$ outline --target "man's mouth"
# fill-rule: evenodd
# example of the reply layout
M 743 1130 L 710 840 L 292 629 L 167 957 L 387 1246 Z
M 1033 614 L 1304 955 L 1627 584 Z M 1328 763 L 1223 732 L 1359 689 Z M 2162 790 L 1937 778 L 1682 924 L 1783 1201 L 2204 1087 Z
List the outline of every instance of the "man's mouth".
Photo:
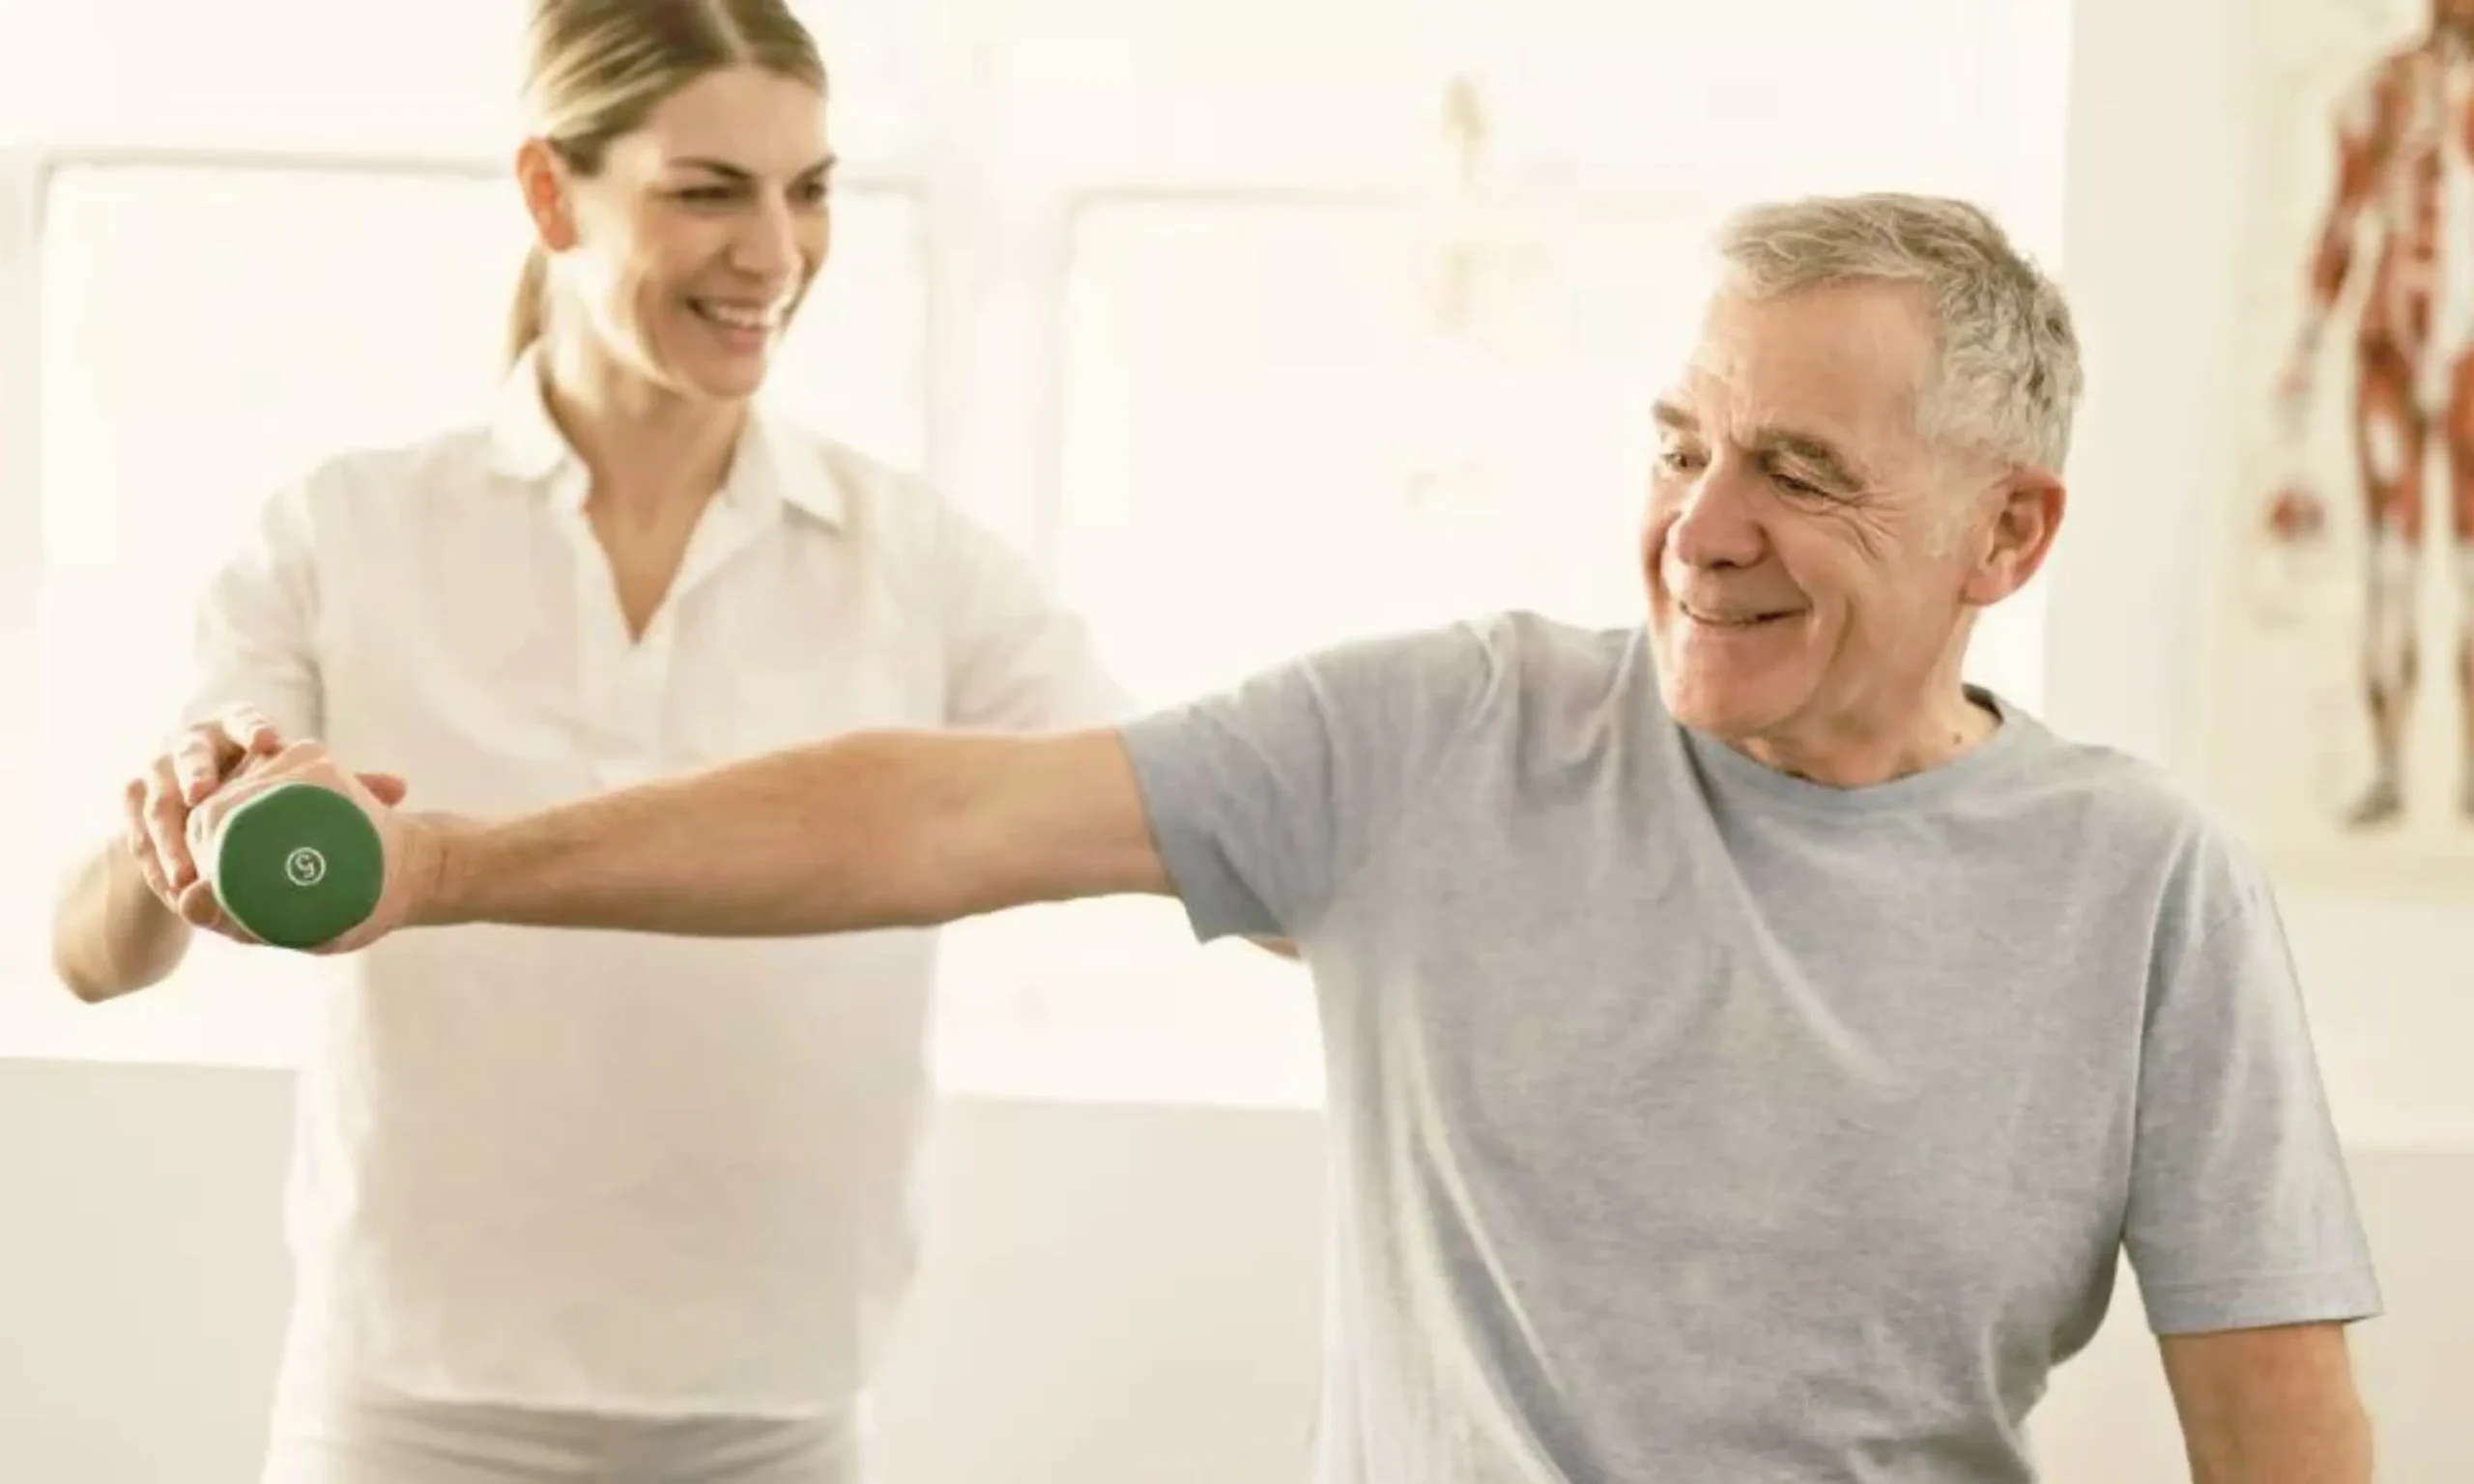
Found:
M 1795 610 L 1725 609 L 1707 611 L 1680 602 L 1679 609 L 1694 623 L 1714 629 L 1744 630 L 1756 628 L 1795 616 Z

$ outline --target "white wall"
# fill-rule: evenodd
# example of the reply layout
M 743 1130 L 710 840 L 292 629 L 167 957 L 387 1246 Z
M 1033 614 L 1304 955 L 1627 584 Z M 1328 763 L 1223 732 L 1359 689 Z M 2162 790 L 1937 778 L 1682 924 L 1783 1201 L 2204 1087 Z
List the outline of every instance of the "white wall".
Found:
M 2227 449 L 2239 414 L 2225 389 L 2241 382 L 2229 362 L 2244 224 L 2247 17 L 2257 0 L 2079 0 L 2076 16 L 2064 271 L 2086 354 L 2089 388 L 2071 473 L 2074 499 L 2052 566 L 2045 698 L 2048 716 L 2070 731 L 2187 768 L 2200 756 L 2194 715 L 2215 501 L 2230 497 Z M 2347 1132 L 2360 1142 L 2474 1148 L 2474 1103 L 2461 1066 L 2474 1038 L 2474 909 L 2348 899 L 2287 887 L 2283 897 L 2333 1095 Z
M 949 1107 L 933 1141 L 930 1192 L 937 1213 L 921 1286 L 880 1400 L 886 1484 L 1257 1484 L 1303 1477 L 1316 1384 L 1321 1191 L 1319 1120 L 1308 1113 L 964 1101 Z M 39 1484 L 249 1484 L 264 1438 L 263 1413 L 290 1288 L 279 1228 L 292 1078 L 268 1070 L 0 1062 L 0 1479 Z
M 2072 471 L 2074 501 L 2052 574 L 2046 711 L 2060 728 L 2183 767 L 2197 760 L 2191 698 L 2200 647 L 2213 500 L 2227 498 L 2231 272 L 2242 247 L 2249 0 L 2082 0 L 2076 5 L 2064 269 L 2087 354 L 2089 394 Z M 2474 1099 L 2461 1067 L 2474 1039 L 2474 911 L 2339 899 L 2287 887 L 2282 897 L 2328 1081 L 2389 1299 L 2390 1315 L 2358 1330 L 2358 1351 L 2381 1444 L 2383 1480 L 2474 1479 L 2474 1418 L 2461 1404 L 2474 1347 Z M 2138 1329 L 2136 1293 L 2126 1288 L 2104 1337 L 2058 1384 L 2036 1431 L 2057 1484 L 2186 1478 L 2152 1346 Z
M 1034 1484 L 1157 1480 L 1254 1484 L 1299 1477 L 1311 1413 L 1321 1183 L 1317 1123 L 1300 1112 L 965 1101 L 954 1108 L 934 1148 L 938 1218 L 910 1329 L 885 1393 L 888 1484 Z M 72 1484 L 217 1484 L 247 1479 L 286 1288 L 276 1229 L 289 1079 L 279 1073 L 0 1063 L 0 1477 Z M 2242 0 L 2080 0 L 2071 28 L 2075 69 L 2064 263 L 2089 351 L 2091 385 L 2069 528 L 2053 575 L 2047 711 L 2061 727 L 2168 760 L 2184 756 L 2204 499 L 2214 497 L 2227 300 L 2217 289 L 2236 241 Z M 2289 920 L 2392 1313 L 2360 1332 L 2360 1350 L 2390 1481 L 2474 1479 L 2474 1414 L 2460 1401 L 2474 1346 L 2474 1094 L 2456 1067 L 2474 1038 L 2474 912 L 2372 907 L 2293 895 Z M 2090 1355 L 2061 1374 L 2036 1429 L 2052 1484 L 2143 1484 L 2186 1477 L 2132 1288 Z
M 1317 1361 L 1321 1180 L 1318 1120 L 1304 1112 L 964 1101 L 945 1116 L 930 1159 L 938 1216 L 921 1287 L 882 1395 L 885 1484 L 1302 1484 Z M 277 1229 L 291 1079 L 273 1071 L 0 1062 L 0 1478 L 62 1484 L 250 1484 L 288 1287 Z M 2474 1216 L 2474 1163 L 2460 1151 L 2356 1150 L 2356 1174 L 2396 1314 L 2366 1330 L 2361 1352 L 2391 1481 L 2474 1478 L 2474 1433 L 2461 1395 L 2474 1367 L 2474 1294 L 2463 1266 Z M 2159 1484 L 2185 1478 L 2156 1363 L 2128 1287 L 2090 1355 L 2061 1373 L 2035 1428 L 2051 1484 Z

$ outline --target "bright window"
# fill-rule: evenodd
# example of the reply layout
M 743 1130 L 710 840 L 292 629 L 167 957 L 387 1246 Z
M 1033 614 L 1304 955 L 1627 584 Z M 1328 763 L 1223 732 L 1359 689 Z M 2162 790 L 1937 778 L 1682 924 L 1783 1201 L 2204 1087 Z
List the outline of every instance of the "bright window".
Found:
M 1508 607 L 1532 607 L 1581 622 L 1629 623 L 1639 611 L 1633 542 L 1642 487 L 1647 376 L 1683 328 L 1649 290 L 1682 262 L 1673 228 L 1599 220 L 1564 242 L 1520 242 L 1506 252 L 1507 269 L 1471 297 L 1498 360 L 1455 353 L 1424 325 L 1440 274 L 1424 213 L 1398 205 L 1305 203 L 1235 195 L 1093 201 L 1078 216 L 1068 292 L 1058 544 L 1062 588 L 1094 617 L 1116 664 L 1146 698 L 1165 701 L 1336 639 Z

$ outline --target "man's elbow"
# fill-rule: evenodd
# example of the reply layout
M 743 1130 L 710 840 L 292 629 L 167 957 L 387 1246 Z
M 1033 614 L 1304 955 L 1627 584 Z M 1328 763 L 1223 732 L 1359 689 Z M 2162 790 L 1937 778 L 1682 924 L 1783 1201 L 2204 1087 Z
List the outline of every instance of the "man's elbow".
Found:
M 2338 1325 L 2303 1325 L 2169 1338 L 2165 1346 L 2166 1371 L 2180 1414 L 2194 1484 L 2372 1484 L 2373 1425 L 2352 1376 L 2345 1330 Z
M 2357 1401 L 2324 1410 L 2312 1418 L 2265 1419 L 2213 1433 L 2190 1435 L 2185 1441 L 2193 1484 L 2374 1484 L 2373 1428 L 2367 1412 Z

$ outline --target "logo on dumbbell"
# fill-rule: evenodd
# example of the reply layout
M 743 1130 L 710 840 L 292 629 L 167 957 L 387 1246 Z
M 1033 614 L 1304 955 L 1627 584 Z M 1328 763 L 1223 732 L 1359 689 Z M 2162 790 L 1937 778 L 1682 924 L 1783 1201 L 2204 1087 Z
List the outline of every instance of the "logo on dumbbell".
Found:
M 329 866 L 323 854 L 316 849 L 304 846 L 292 851 L 285 861 L 286 877 L 296 886 L 305 888 L 315 886 L 324 879 Z

